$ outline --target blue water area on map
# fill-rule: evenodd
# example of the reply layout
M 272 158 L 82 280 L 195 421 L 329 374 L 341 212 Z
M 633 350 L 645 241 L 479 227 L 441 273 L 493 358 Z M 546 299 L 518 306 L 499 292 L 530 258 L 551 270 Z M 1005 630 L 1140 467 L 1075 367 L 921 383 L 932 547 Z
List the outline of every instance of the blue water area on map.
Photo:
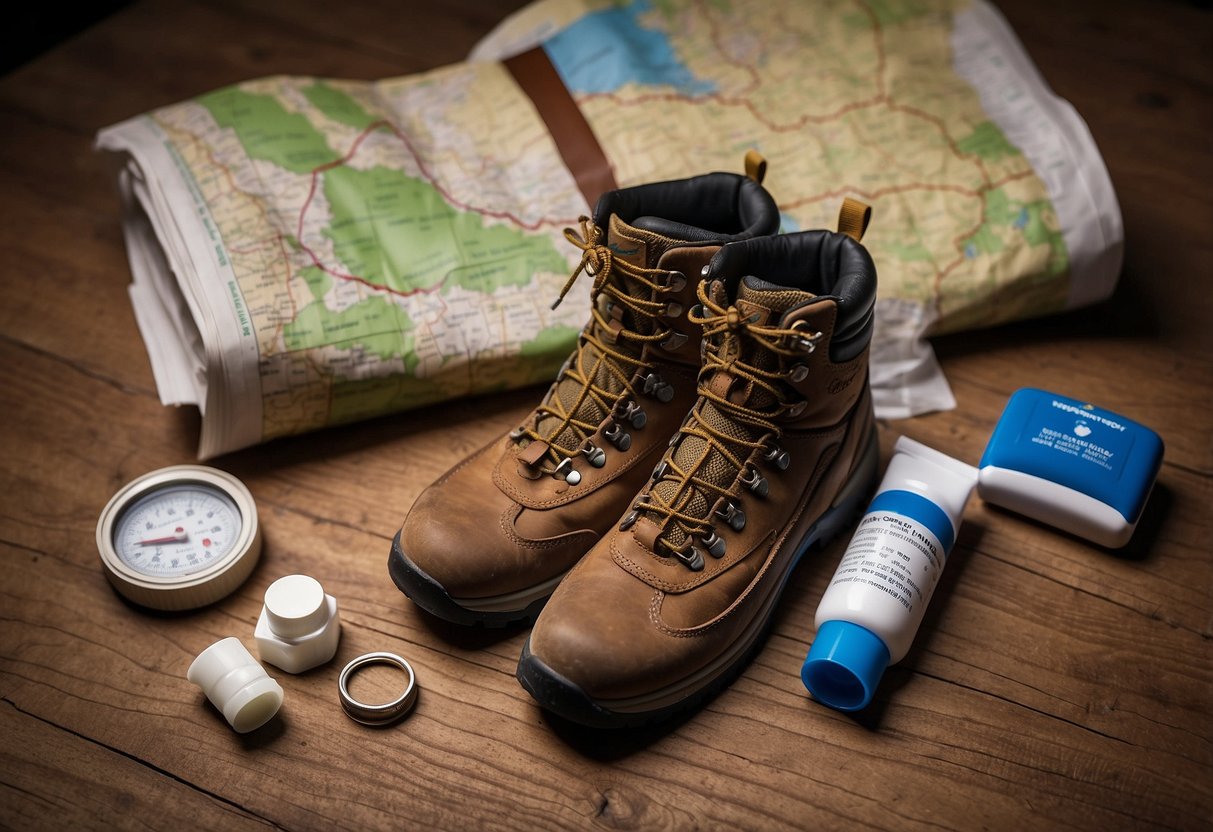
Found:
M 639 17 L 652 10 L 651 0 L 633 0 L 633 2 L 588 14 L 545 42 L 544 46 L 549 58 L 569 90 L 575 94 L 611 93 L 628 84 L 671 87 L 688 97 L 716 91 L 716 84 L 695 77 L 676 55 L 665 31 L 643 27 Z

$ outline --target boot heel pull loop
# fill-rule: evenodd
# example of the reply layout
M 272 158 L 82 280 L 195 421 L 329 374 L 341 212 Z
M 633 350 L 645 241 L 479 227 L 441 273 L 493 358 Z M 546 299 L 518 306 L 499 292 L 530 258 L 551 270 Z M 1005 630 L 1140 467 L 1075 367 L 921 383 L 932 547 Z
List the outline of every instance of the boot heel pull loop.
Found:
M 837 231 L 847 235 L 860 242 L 868 226 L 871 215 L 871 208 L 866 204 L 848 197 L 844 199 L 840 210 L 837 227 Z
M 745 175 L 750 179 L 760 184 L 764 181 L 767 168 L 767 161 L 763 155 L 753 148 L 746 152 L 744 159 L 744 165 Z

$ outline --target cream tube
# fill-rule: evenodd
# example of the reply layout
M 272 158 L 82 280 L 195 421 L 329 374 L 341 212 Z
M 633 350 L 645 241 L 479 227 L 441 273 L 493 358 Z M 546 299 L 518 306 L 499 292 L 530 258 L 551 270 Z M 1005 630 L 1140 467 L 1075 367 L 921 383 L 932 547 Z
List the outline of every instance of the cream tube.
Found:
M 979 470 L 903 436 L 895 443 L 893 455 L 877 493 L 861 521 L 819 605 L 816 615 L 817 634 L 801 669 L 802 680 L 815 699 L 832 708 L 852 712 L 867 706 L 886 667 L 904 658 L 917 631 L 959 529 L 963 508 L 977 482 Z

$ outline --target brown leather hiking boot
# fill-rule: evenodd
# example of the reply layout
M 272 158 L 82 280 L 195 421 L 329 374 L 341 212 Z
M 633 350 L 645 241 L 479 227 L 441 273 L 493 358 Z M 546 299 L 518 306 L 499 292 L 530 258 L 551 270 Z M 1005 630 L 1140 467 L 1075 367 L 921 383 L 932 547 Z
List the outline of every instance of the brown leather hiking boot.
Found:
M 540 615 L 522 654 L 516 675 L 541 705 L 571 720 L 600 727 L 623 726 L 655 720 L 698 703 L 731 681 L 756 647 L 792 569 L 809 546 L 846 528 L 869 496 L 877 474 L 878 450 L 868 379 L 868 357 L 876 289 L 875 266 L 858 240 L 862 226 L 847 234 L 816 231 L 728 244 L 710 261 L 691 320 L 703 326 L 704 363 L 698 379 L 698 400 L 629 513 L 567 576 Z
M 591 319 L 543 402 L 516 428 L 455 466 L 419 496 L 393 542 L 388 569 L 396 585 L 423 609 L 454 623 L 498 625 L 534 617 L 562 577 L 619 519 L 665 449 L 694 399 L 700 356 L 700 327 L 687 319 L 703 267 L 725 242 L 775 233 L 780 219 L 774 201 L 757 180 L 733 174 L 714 174 L 614 191 L 601 197 L 592 220 L 583 217 L 580 237 L 570 229 L 565 236 L 585 253 L 560 297 L 583 270 L 593 277 Z

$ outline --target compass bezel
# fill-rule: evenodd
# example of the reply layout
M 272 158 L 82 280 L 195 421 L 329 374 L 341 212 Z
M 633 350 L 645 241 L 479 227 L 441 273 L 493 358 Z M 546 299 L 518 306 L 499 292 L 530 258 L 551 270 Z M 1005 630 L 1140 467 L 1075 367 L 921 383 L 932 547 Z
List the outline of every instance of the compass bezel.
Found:
M 96 542 L 107 577 L 120 594 L 137 604 L 158 610 L 183 610 L 205 606 L 230 594 L 250 575 L 260 556 L 261 532 L 255 504 L 247 487 L 236 477 L 218 469 L 199 465 L 178 465 L 155 470 L 132 480 L 116 492 L 102 511 L 97 525 Z M 138 571 L 123 560 L 114 543 L 114 534 L 120 519 L 142 499 L 157 492 L 182 486 L 200 487 L 220 493 L 234 504 L 239 515 L 240 528 L 229 551 L 204 569 L 187 575 L 153 575 Z

